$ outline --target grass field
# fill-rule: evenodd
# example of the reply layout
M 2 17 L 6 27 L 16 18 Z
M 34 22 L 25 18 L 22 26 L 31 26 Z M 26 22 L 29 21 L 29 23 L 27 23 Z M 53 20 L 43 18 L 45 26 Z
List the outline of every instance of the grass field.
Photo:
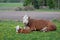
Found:
M 23 7 L 23 3 L 0 3 L 0 11 L 14 11 L 15 9 L 15 8 L 19 7 Z
M 23 4 L 24 3 L 0 3 L 0 7 L 20 7 L 21 6 L 22 8 Z
M 34 11 L 39 11 L 43 12 L 47 11 L 45 12 L 60 12 L 60 9 L 39 9 Z
M 15 28 L 16 25 L 19 25 L 23 27 L 24 26 L 22 22 L 18 21 L 17 22 L 15 21 L 0 21 L 0 40 L 60 40 L 60 21 L 53 20 L 55 21 L 52 21 L 56 24 L 57 28 L 57 30 L 56 31 L 48 32 L 41 32 L 37 31 L 39 32 L 35 31 L 28 34 L 24 34 L 18 33 L 20 34 L 16 33 Z

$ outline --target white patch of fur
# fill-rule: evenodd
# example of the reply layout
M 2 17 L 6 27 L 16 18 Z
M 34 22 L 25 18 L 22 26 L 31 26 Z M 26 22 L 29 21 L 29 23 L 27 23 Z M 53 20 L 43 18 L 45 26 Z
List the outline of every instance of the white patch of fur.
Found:
M 28 24 L 28 16 L 26 15 L 24 15 L 23 19 L 23 23 Z
M 27 27 L 22 28 L 25 29 Z
M 17 25 L 16 27 L 16 31 L 17 33 L 19 29 L 19 25 Z
M 30 29 L 30 27 L 24 27 L 24 29 Z

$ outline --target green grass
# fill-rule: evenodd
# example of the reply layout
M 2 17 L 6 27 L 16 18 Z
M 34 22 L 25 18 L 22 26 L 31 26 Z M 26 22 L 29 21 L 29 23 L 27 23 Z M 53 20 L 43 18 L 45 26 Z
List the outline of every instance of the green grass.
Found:
M 39 32 L 35 31 L 28 34 L 24 34 L 18 33 L 20 34 L 16 33 L 15 28 L 18 24 L 19 26 L 23 27 L 24 26 L 22 22 L 18 21 L 1 21 L 0 19 L 0 40 L 60 40 L 60 21 L 55 21 L 57 20 L 52 21 L 56 24 L 57 28 L 57 30 L 56 31 L 48 32 L 41 32 L 37 31 Z
M 34 11 L 46 12 L 60 12 L 60 9 L 39 9 L 37 10 Z
M 0 3 L 0 7 L 22 7 L 23 5 L 23 3 Z
M 23 7 L 23 3 L 0 3 L 0 11 L 15 11 L 13 9 L 17 8 L 18 7 Z

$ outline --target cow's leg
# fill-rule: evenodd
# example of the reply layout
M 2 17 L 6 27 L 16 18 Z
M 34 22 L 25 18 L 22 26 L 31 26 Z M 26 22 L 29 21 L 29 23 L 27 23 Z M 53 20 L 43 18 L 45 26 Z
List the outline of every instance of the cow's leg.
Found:
M 36 31 L 36 28 L 34 27 L 30 27 L 30 28 L 32 31 Z
M 47 32 L 47 27 L 44 27 L 44 28 L 39 31 L 46 32 Z

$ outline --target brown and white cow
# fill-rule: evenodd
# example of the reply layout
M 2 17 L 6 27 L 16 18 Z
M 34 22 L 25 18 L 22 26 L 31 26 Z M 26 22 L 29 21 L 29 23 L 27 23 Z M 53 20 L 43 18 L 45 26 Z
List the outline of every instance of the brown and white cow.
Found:
M 26 27 L 25 28 L 22 32 L 25 33 L 23 32 L 25 29 L 26 32 L 30 31 L 28 32 L 35 31 L 44 31 L 42 32 L 54 31 L 56 30 L 56 25 L 51 22 L 52 21 L 42 20 L 32 19 L 26 15 L 23 17 L 23 23 L 24 23 Z M 29 27 L 29 29 L 26 28 Z M 21 28 L 21 30 L 22 30 L 22 29 Z

